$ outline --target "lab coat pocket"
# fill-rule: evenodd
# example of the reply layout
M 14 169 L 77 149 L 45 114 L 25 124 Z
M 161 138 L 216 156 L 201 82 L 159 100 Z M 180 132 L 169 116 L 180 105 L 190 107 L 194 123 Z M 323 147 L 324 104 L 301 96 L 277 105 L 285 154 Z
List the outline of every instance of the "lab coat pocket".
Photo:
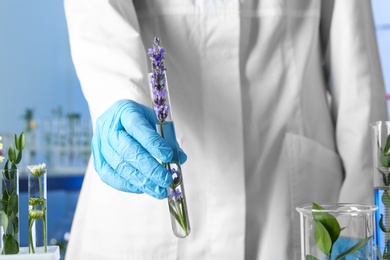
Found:
M 284 144 L 287 154 L 287 160 L 289 176 L 291 207 L 292 231 L 292 238 L 293 252 L 297 260 L 300 255 L 300 226 L 299 215 L 295 208 L 304 204 L 315 202 L 320 204 L 327 202 L 334 202 L 338 201 L 339 194 L 343 179 L 343 169 L 341 160 L 338 154 L 315 141 L 306 137 L 290 133 L 286 133 Z
M 285 146 L 287 148 L 288 160 L 292 205 L 297 206 L 312 202 L 320 203 L 327 202 L 334 202 L 338 201 L 338 197 L 343 180 L 343 169 L 341 160 L 338 154 L 315 141 L 305 137 L 290 133 L 286 133 Z

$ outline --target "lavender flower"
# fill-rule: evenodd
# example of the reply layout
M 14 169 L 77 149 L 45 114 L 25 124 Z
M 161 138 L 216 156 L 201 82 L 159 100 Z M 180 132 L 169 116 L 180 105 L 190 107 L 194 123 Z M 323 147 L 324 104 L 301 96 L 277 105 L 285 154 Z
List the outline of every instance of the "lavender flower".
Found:
M 172 198 L 177 201 L 181 199 L 181 197 L 182 193 L 181 193 L 180 189 L 173 189 L 170 194 L 170 196 L 169 194 L 170 198 Z
M 148 75 L 149 79 L 151 96 L 155 113 L 158 120 L 156 123 L 156 130 L 163 138 L 169 141 L 175 141 L 174 128 L 171 112 L 168 89 L 168 86 L 164 61 L 166 52 L 163 47 L 160 46 L 160 38 L 154 38 L 154 44 L 152 48 L 148 49 L 148 56 L 150 56 L 151 64 L 151 71 Z M 175 155 L 171 162 L 163 163 L 164 167 L 169 170 L 172 176 L 172 184 L 167 188 L 168 194 L 168 202 L 173 233 L 178 237 L 184 238 L 189 235 L 190 229 L 184 189 L 180 165 L 177 161 L 177 155 Z
M 182 177 L 180 168 L 178 167 L 177 169 L 173 168 L 170 169 L 172 176 L 173 181 L 171 187 L 173 189 L 174 189 L 181 184 L 182 180 Z
M 180 168 L 174 169 L 176 168 L 172 168 L 171 171 L 172 176 L 175 177 L 176 174 L 176 177 L 180 177 L 181 173 L 181 172 Z
M 150 81 L 152 88 L 153 100 L 154 104 L 154 108 L 157 117 L 160 122 L 164 122 L 168 115 L 169 110 L 169 106 L 170 105 L 166 104 L 168 92 L 166 88 L 166 82 L 164 62 L 165 56 L 165 52 L 164 48 L 160 46 L 160 39 L 156 37 L 154 40 L 154 44 L 155 44 L 152 48 L 148 49 L 148 55 L 150 55 L 152 72 L 150 77 Z

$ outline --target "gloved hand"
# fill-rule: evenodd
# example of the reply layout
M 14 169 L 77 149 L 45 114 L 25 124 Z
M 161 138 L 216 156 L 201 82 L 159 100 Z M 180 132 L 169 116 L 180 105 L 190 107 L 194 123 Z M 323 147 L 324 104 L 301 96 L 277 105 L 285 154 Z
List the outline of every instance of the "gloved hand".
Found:
M 146 193 L 158 199 L 162 199 L 167 197 L 167 193 L 166 188 L 172 183 L 172 178 L 171 173 L 160 164 L 156 159 L 164 163 L 172 161 L 173 149 L 177 149 L 179 159 L 179 163 L 184 163 L 188 157 L 185 154 L 178 146 L 173 148 L 156 132 L 155 127 L 157 120 L 155 113 L 152 109 L 130 100 L 120 100 L 115 103 L 102 115 L 97 119 L 95 131 L 92 140 L 92 153 L 94 161 L 94 166 L 102 181 L 116 189 L 127 192 L 138 193 Z

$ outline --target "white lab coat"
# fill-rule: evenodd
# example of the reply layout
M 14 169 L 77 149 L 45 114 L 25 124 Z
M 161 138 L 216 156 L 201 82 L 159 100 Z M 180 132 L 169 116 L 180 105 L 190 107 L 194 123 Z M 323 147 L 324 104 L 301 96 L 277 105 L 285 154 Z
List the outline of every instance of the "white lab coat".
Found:
M 118 99 L 131 99 L 141 103 L 151 105 L 146 75 L 149 70 L 147 51 L 153 44 L 153 37 L 159 36 L 166 51 L 166 66 L 178 142 L 189 157 L 183 168 L 192 232 L 188 238 L 178 239 L 171 232 L 167 201 L 154 199 L 146 195 L 129 194 L 115 190 L 101 181 L 92 166 L 88 167 L 73 224 L 66 260 L 97 259 L 117 259 L 158 260 L 187 259 L 201 260 L 236 259 L 298 259 L 300 249 L 299 216 L 295 209 L 299 205 L 312 202 L 372 202 L 371 144 L 369 122 L 387 119 L 384 89 L 372 20 L 370 0 L 344 0 L 335 2 L 330 37 L 329 61 L 333 84 L 329 93 L 323 72 L 319 26 L 322 17 L 321 0 L 108 0 L 65 0 L 73 60 L 94 121 Z

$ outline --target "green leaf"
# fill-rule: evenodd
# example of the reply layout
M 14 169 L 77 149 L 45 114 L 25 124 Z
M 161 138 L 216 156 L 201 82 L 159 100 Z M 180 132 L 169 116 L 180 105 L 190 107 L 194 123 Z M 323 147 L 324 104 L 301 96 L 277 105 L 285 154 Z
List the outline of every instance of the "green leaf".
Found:
M 324 227 L 329 235 L 331 239 L 333 245 L 338 238 L 340 234 L 341 230 L 340 226 L 336 218 L 330 214 L 326 212 L 313 212 L 313 218 L 316 222 L 320 222 Z M 313 209 L 316 210 L 324 210 L 324 208 L 319 205 L 315 203 L 313 203 Z
M 183 229 L 187 234 L 188 232 L 188 227 L 187 218 L 187 214 L 186 209 L 184 204 L 184 200 L 182 197 L 180 200 L 181 204 L 180 202 L 181 207 L 183 222 L 183 227 L 184 225 Z
M 17 170 L 17 167 L 15 163 L 13 161 L 11 164 L 11 170 Z
M 8 205 L 9 198 L 9 194 L 7 189 L 4 189 L 2 196 L 3 207 L 7 205 Z
M 390 168 L 390 154 L 387 154 L 386 156 L 387 162 L 387 164 Z
M 8 150 L 8 155 L 9 159 L 11 162 L 15 162 L 16 160 L 16 152 L 13 144 L 11 144 Z
M 14 214 L 11 218 L 13 230 L 14 235 L 15 234 L 19 232 L 19 220 L 17 216 L 15 215 Z
M 340 254 L 335 258 L 335 260 L 339 260 L 346 256 L 346 255 L 351 254 L 357 251 L 365 245 L 372 237 L 368 237 L 364 239 L 363 239 L 353 246 Z
M 385 253 L 381 259 L 389 259 L 390 257 L 390 252 L 386 252 L 388 253 Z M 379 251 L 379 250 L 378 249 L 378 251 Z M 379 256 L 380 256 L 380 255 L 379 254 Z
M 190 234 L 189 233 L 189 225 L 187 221 L 187 214 L 186 209 L 184 204 L 184 200 L 182 196 L 179 201 L 175 202 L 176 204 L 177 202 L 177 211 L 179 219 L 179 223 L 186 235 Z
M 171 215 L 173 215 L 177 222 L 180 223 L 180 219 L 179 215 L 178 215 L 173 207 L 169 204 L 169 208 Z
M 16 191 L 13 191 L 9 199 L 9 202 L 7 211 L 7 215 L 10 216 L 13 214 L 15 214 L 15 216 L 18 212 L 18 194 L 17 196 Z
M 20 151 L 21 152 L 17 152 L 17 157 L 15 162 L 16 164 L 20 163 L 20 162 L 22 158 L 22 152 Z
M 1 225 L 4 229 L 5 230 L 7 229 L 8 225 L 8 218 L 4 211 L 1 211 L 0 214 L 0 227 Z
M 9 174 L 10 178 L 10 180 L 14 180 L 16 176 L 16 172 L 12 170 L 8 172 L 11 174 Z
M 317 260 L 319 259 L 315 257 L 310 255 L 307 255 L 305 259 L 308 260 Z
M 16 147 L 15 147 L 17 150 L 18 138 L 18 137 L 15 133 L 14 135 L 14 143 Z
M 182 182 L 182 175 L 177 176 L 179 177 L 174 178 L 172 184 L 170 186 L 171 189 L 176 189 Z
M 386 141 L 385 147 L 384 148 L 384 152 L 387 153 L 389 151 L 390 147 L 390 135 L 388 135 Z
M 15 145 L 16 143 L 16 147 L 18 151 L 22 151 L 24 149 L 26 141 L 24 132 L 23 132 L 18 136 L 20 137 L 16 140 Z
M 382 177 L 384 185 L 389 186 L 389 181 L 388 176 L 389 178 L 388 173 L 386 173 L 379 168 L 376 169 L 382 174 Z
M 13 169 L 14 165 L 12 162 L 12 165 L 11 170 L 8 170 L 10 180 L 14 180 L 16 177 L 16 169 Z
M 390 207 L 390 196 L 387 190 L 386 189 L 383 193 L 382 197 L 381 198 L 382 202 L 386 207 Z
M 11 180 L 10 172 L 9 169 L 5 169 L 4 172 L 4 176 L 7 180 Z
M 7 201 L 3 199 L 1 201 L 0 199 L 1 207 L 1 211 L 7 212 L 8 201 Z
M 19 253 L 19 244 L 17 240 L 10 234 L 5 234 L 3 235 L 4 249 L 4 254 L 15 254 Z
M 382 151 L 380 151 L 380 161 L 382 165 L 386 168 L 387 168 L 389 167 L 387 158 L 384 152 Z
M 3 211 L 5 203 L 4 203 L 3 199 L 0 199 L 0 211 Z
M 4 166 L 4 170 L 8 169 L 9 160 L 8 158 Z
M 322 223 L 318 221 L 315 221 L 315 229 L 314 234 L 316 243 L 319 249 L 326 255 L 328 255 L 331 249 L 332 245 L 332 240 L 330 235 L 324 225 L 322 225 Z
M 376 246 L 376 250 L 377 258 L 382 259 L 384 259 L 382 255 L 378 246 Z
M 381 230 L 386 233 L 390 232 L 390 229 L 387 229 L 384 224 L 383 221 L 383 214 L 379 214 L 381 215 L 379 222 L 379 225 Z

